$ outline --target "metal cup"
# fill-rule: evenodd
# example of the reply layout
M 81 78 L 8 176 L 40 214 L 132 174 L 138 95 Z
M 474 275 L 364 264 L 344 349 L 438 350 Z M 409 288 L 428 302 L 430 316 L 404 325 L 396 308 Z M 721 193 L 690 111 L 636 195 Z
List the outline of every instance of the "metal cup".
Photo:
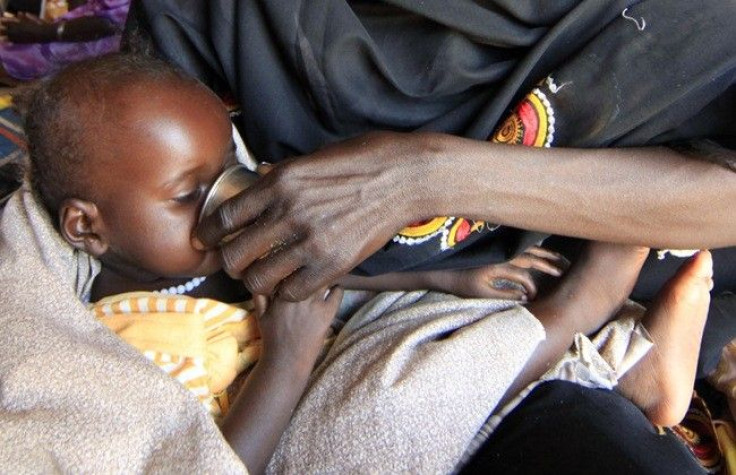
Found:
M 209 215 L 221 204 L 228 199 L 238 194 L 247 188 L 257 180 L 259 175 L 241 164 L 237 164 L 224 170 L 209 189 L 202 206 L 199 217 L 200 222 L 205 217 Z

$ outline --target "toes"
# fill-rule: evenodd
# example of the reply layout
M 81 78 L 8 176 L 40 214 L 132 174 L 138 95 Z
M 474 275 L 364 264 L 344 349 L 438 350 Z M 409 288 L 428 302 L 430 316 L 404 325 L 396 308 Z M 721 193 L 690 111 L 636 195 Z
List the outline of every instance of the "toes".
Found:
M 701 306 L 705 312 L 709 299 L 709 293 L 713 286 L 713 266 L 712 257 L 709 251 L 705 250 L 700 252 L 688 260 L 680 269 L 663 290 L 662 299 L 670 302 L 670 305 L 675 306 L 671 310 L 676 312 L 679 304 L 690 306 Z
M 713 288 L 713 264 L 711 252 L 707 250 L 700 251 L 687 262 L 683 265 L 683 272 L 691 278 L 704 282 L 709 291 Z

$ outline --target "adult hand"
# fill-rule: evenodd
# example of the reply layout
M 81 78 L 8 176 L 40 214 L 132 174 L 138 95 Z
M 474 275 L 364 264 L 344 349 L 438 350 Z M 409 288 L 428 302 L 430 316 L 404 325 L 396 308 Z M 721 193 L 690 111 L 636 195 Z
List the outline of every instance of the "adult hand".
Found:
M 411 221 L 425 217 L 418 215 L 417 210 L 426 203 L 419 191 L 426 180 L 422 176 L 422 142 L 417 135 L 381 132 L 339 143 L 307 156 L 279 164 L 252 186 L 237 196 L 223 203 L 219 209 L 203 220 L 198 229 L 198 238 L 205 247 L 215 246 L 226 236 L 240 231 L 234 239 L 222 244 L 223 266 L 233 278 L 240 278 L 252 293 L 271 294 L 276 290 L 286 300 L 300 300 L 344 275 L 359 263 L 386 243 L 399 230 Z
M 22 44 L 25 43 L 31 43 L 50 42 L 56 39 L 56 30 L 54 26 L 42 20 L 35 15 L 29 13 L 19 12 L 17 16 L 5 16 L 0 19 L 0 40 L 5 42 Z

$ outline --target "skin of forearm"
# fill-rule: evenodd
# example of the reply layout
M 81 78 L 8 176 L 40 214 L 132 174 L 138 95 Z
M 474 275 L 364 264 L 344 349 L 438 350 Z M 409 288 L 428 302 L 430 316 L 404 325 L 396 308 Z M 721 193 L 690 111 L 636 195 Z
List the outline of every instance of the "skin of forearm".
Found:
M 506 391 L 496 407 L 502 407 L 509 402 L 526 387 L 532 382 L 537 380 L 553 365 L 557 363 L 571 346 L 577 330 L 569 324 L 567 320 L 548 308 L 545 301 L 530 304 L 526 307 L 542 324 L 545 328 L 546 337 L 538 346 L 526 364 Z
M 420 134 L 420 149 L 427 153 L 420 160 L 420 170 L 414 183 L 417 209 L 431 210 L 438 215 L 464 216 L 525 229 L 596 240 L 644 245 L 657 248 L 714 248 L 736 245 L 736 221 L 730 217 L 730 206 L 736 199 L 736 173 L 718 165 L 688 157 L 665 147 L 617 149 L 587 149 L 539 148 L 503 145 L 438 134 Z
M 67 21 L 63 31 L 62 40 L 69 42 L 77 42 L 90 41 L 113 35 L 116 31 L 114 25 L 107 19 L 95 17 L 84 17 Z M 56 41 L 56 29 L 58 25 L 53 24 L 53 39 L 49 41 Z
M 269 357 L 264 354 L 247 378 L 235 402 L 228 413 L 221 427 L 223 435 L 243 461 L 250 473 L 263 473 L 283 433 L 288 425 L 292 414 L 306 386 L 312 368 Z
M 392 273 L 368 277 L 369 276 L 345 275 L 338 280 L 337 284 L 347 289 L 358 290 L 386 291 L 415 290 L 427 289 L 429 288 L 437 290 L 437 286 L 432 281 L 429 277 L 432 276 L 430 272 L 417 273 L 412 272 Z

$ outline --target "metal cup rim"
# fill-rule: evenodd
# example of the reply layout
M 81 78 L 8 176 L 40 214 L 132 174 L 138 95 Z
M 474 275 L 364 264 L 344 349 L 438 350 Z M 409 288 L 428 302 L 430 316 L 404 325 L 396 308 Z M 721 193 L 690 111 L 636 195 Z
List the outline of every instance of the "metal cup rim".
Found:
M 222 183 L 228 179 L 234 173 L 242 169 L 250 173 L 255 173 L 244 165 L 239 163 L 229 167 L 220 174 L 209 188 L 203 202 L 199 216 L 199 222 L 206 216 L 212 213 L 213 209 L 209 209 L 212 207 L 212 203 L 218 198 L 217 194 L 217 190 L 220 189 Z

